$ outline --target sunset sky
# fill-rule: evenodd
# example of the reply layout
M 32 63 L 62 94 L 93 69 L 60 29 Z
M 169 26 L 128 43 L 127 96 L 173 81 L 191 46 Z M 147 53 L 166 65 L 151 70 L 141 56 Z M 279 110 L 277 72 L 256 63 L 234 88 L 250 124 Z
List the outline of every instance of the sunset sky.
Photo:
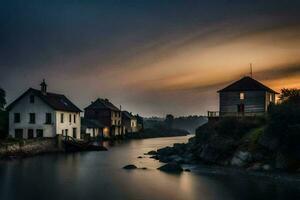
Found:
M 82 109 L 97 97 L 108 98 L 116 105 L 144 116 L 163 116 L 168 113 L 176 115 L 205 114 L 209 110 L 218 110 L 218 97 L 216 91 L 233 81 L 249 74 L 249 64 L 252 63 L 254 77 L 277 91 L 284 87 L 300 87 L 300 1 L 284 0 L 201 0 L 197 1 L 187 0 L 138 0 L 134 1 L 118 0 L 103 1 L 89 0 L 84 1 L 58 0 L 37 0 L 21 1 L 1 1 L 0 12 L 0 86 L 6 90 L 8 103 L 30 87 L 39 88 L 39 84 L 44 77 L 50 91 L 64 94 Z

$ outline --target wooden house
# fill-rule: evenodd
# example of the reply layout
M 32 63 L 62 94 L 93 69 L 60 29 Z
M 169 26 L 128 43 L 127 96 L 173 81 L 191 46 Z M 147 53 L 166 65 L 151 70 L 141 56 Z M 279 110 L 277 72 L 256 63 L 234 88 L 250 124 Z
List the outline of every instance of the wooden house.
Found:
M 124 128 L 122 125 L 122 119 L 121 110 L 111 103 L 108 99 L 104 99 L 98 98 L 96 101 L 92 102 L 89 106 L 85 108 L 84 117 L 86 119 L 90 119 L 98 121 L 100 123 L 106 127 L 102 130 L 104 135 L 109 135 L 109 137 L 122 136 L 124 133 Z
M 251 77 L 247 76 L 239 80 L 218 91 L 219 95 L 219 116 L 250 116 L 261 115 L 267 112 L 268 108 L 271 103 L 275 103 L 275 97 L 278 93 L 256 80 Z

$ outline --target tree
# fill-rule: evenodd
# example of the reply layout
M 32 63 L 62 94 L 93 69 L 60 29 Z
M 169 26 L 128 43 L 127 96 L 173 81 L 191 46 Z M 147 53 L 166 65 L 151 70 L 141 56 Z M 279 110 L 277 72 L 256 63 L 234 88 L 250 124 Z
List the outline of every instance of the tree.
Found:
M 0 109 L 3 110 L 5 105 L 6 105 L 6 98 L 5 100 L 6 95 L 5 91 L 1 88 L 0 89 Z
M 167 115 L 166 116 L 165 123 L 168 128 L 172 128 L 173 127 L 174 117 L 173 115 L 169 114 Z
M 300 133 L 299 135 L 300 129 L 300 89 L 281 89 L 282 92 L 280 96 L 281 103 L 272 106 L 268 115 L 268 121 L 266 129 L 264 134 L 262 140 L 265 146 L 272 150 L 278 150 L 284 155 L 294 161 L 300 162 Z
M 279 97 L 279 99 L 280 99 L 282 103 L 296 103 L 298 102 L 299 104 L 300 96 L 300 89 L 294 89 L 296 88 L 290 89 L 283 88 L 281 91 L 281 93 Z

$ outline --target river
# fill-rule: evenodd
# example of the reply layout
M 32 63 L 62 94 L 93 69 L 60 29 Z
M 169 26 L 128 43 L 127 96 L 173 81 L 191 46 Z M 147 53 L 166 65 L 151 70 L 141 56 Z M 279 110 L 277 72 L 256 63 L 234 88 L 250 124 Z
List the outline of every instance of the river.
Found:
M 284 183 L 268 178 L 257 178 L 247 175 L 236 174 L 216 173 L 209 169 L 195 170 L 190 166 L 184 166 L 192 168 L 192 172 L 185 172 L 180 175 L 166 174 L 155 169 L 163 164 L 147 157 L 141 159 L 137 158 L 146 152 L 177 143 L 187 142 L 188 137 L 173 137 L 169 138 L 161 138 L 125 141 L 110 147 L 108 152 L 85 152 L 70 154 L 62 154 L 44 155 L 18 160 L 0 162 L 0 200 L 38 199 L 41 200 L 93 199 L 130 200 L 190 200 L 241 199 L 245 200 L 249 199 L 300 199 L 300 186 L 290 183 Z M 122 167 L 128 164 L 134 164 L 140 167 L 148 167 L 147 171 L 141 169 L 129 171 L 123 170 Z

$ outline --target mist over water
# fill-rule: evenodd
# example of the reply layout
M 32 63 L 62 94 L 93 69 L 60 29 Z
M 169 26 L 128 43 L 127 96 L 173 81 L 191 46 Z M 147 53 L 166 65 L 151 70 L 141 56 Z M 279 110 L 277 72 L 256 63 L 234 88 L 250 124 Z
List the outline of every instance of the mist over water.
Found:
M 169 199 L 192 200 L 205 199 L 205 200 L 222 199 L 299 199 L 300 195 L 300 186 L 280 183 L 270 179 L 257 178 L 245 175 L 235 174 L 228 175 L 216 173 L 209 169 L 202 171 L 192 170 L 192 173 L 185 172 L 180 175 L 176 175 L 168 174 L 155 169 L 163 164 L 146 156 L 140 160 L 136 157 L 141 156 L 146 152 L 177 143 L 186 142 L 190 136 L 185 137 L 161 138 L 154 139 L 136 140 L 122 142 L 113 146 L 108 145 L 110 150 L 106 152 L 88 152 L 69 154 L 39 156 L 20 160 L 0 162 L 0 199 L 6 200 L 21 199 L 58 199 L 112 199 L 116 200 L 121 199 L 139 199 L 164 200 Z M 134 164 L 139 167 L 147 167 L 147 170 L 138 169 L 131 171 L 122 170 L 122 167 L 128 164 Z M 183 166 L 191 168 L 194 166 Z

